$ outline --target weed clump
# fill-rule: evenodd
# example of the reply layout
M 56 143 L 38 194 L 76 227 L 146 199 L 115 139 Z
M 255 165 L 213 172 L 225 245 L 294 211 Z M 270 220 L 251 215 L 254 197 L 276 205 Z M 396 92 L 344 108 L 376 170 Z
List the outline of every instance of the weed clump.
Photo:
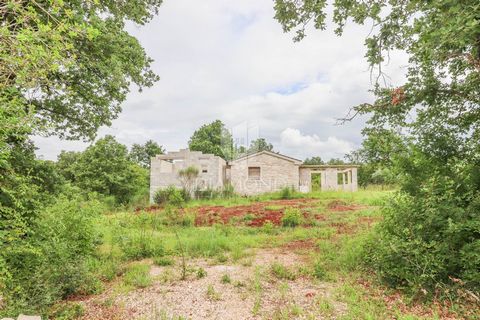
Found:
M 314 263 L 313 270 L 313 276 L 318 279 L 321 280 L 325 280 L 327 277 L 327 273 L 325 269 L 323 264 L 319 261 L 318 260 Z
M 207 289 L 207 293 L 206 294 L 208 299 L 212 301 L 217 301 L 221 300 L 221 296 L 220 293 L 217 292 L 211 284 L 210 284 Z
M 197 269 L 196 275 L 197 279 L 199 279 L 203 278 L 207 276 L 207 274 L 206 270 L 200 267 L 200 268 Z
M 294 199 L 296 195 L 296 192 L 294 188 L 292 187 L 286 186 L 280 190 L 279 198 L 282 199 L 286 200 L 289 199 Z
M 184 189 L 178 189 L 172 185 L 164 189 L 160 189 L 155 192 L 153 199 L 156 204 L 161 205 L 168 205 L 166 204 L 172 205 L 176 207 L 181 207 L 184 203 L 188 201 L 190 197 L 189 198 L 188 192 Z
M 231 283 L 231 279 L 229 275 L 230 274 L 224 274 L 221 279 L 221 282 L 225 284 L 229 284 Z
M 301 211 L 297 208 L 287 208 L 285 211 L 281 220 L 283 226 L 286 227 L 295 227 L 299 225 L 303 222 L 303 216 Z
M 296 278 L 296 274 L 283 265 L 277 262 L 276 262 L 272 264 L 270 268 L 271 272 L 275 277 L 279 279 L 290 280 L 295 280 Z
M 124 284 L 138 288 L 142 288 L 150 286 L 152 282 L 152 280 L 149 273 L 150 269 L 150 265 L 136 263 L 129 266 L 124 276 Z
M 174 264 L 173 258 L 167 257 L 159 256 L 161 257 L 155 257 L 153 260 L 154 264 L 158 266 L 169 266 Z

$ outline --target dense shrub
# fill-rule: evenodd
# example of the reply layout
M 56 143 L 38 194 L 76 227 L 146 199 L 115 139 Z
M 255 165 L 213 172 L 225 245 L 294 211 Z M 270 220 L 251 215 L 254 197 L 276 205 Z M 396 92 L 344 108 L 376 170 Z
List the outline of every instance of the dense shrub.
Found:
M 159 189 L 154 195 L 153 199 L 156 204 L 160 205 L 164 205 L 168 204 L 176 206 L 182 206 L 185 202 L 189 200 L 189 195 L 188 197 L 187 192 L 181 189 L 178 189 L 174 186 L 169 186 L 164 189 Z
M 135 201 L 144 202 L 146 198 L 148 186 L 148 170 L 131 161 L 128 154 L 128 150 L 126 146 L 116 141 L 113 136 L 108 135 L 103 138 L 98 140 L 83 152 L 76 153 L 72 152 L 62 152 L 58 158 L 57 168 L 62 174 L 67 179 L 74 185 L 80 187 L 84 193 L 95 192 L 106 197 L 114 197 L 116 206 L 131 204 Z
M 75 293 L 91 293 L 100 289 L 101 284 L 90 271 L 87 263 L 88 259 L 94 255 L 94 251 L 100 239 L 94 228 L 96 219 L 101 207 L 97 202 L 82 203 L 78 201 L 61 198 L 56 203 L 41 212 L 33 227 L 34 232 L 25 241 L 25 246 L 20 250 L 2 252 L 6 262 L 5 269 L 11 276 L 2 279 L 1 294 L 5 300 L 6 308 L 0 313 L 12 316 L 19 312 L 39 312 L 59 300 Z
M 281 219 L 282 225 L 286 227 L 295 227 L 299 225 L 303 222 L 303 216 L 301 210 L 297 208 L 288 207 L 290 208 L 286 208 L 284 213 Z
M 432 293 L 442 287 L 463 284 L 463 287 L 476 291 L 480 290 L 480 194 L 470 198 L 466 193 L 463 197 L 457 197 L 447 180 L 442 182 L 422 191 L 422 197 L 412 196 L 406 193 L 401 193 L 392 199 L 384 210 L 385 220 L 379 224 L 375 238 L 368 243 L 367 250 L 367 262 L 377 270 L 378 274 L 392 286 L 410 288 L 416 291 L 420 290 Z

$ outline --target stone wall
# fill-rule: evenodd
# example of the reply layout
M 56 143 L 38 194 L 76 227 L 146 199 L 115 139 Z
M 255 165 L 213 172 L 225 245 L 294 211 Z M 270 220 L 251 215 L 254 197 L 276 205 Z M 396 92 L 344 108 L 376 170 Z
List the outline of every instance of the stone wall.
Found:
M 341 190 L 346 191 L 358 191 L 357 172 L 357 167 L 352 165 L 334 165 L 330 166 L 328 165 L 308 166 L 300 166 L 300 185 L 299 190 L 302 192 L 310 192 L 312 188 L 311 182 L 313 173 L 318 173 L 320 175 L 321 191 L 337 191 Z M 339 174 L 343 176 L 343 182 L 339 184 Z
M 269 154 L 264 153 L 260 153 L 236 160 L 231 163 L 230 175 L 232 184 L 236 192 L 243 195 L 249 195 L 277 191 L 286 186 L 298 189 L 299 185 L 299 163 Z M 248 167 L 260 167 L 260 179 L 251 179 L 248 175 Z
M 158 155 L 151 159 L 150 180 L 150 202 L 153 202 L 153 196 L 157 190 L 173 185 L 178 188 L 183 187 L 178 177 L 178 172 L 183 169 L 192 166 L 196 167 L 199 171 L 199 175 L 197 179 L 197 187 L 202 189 L 209 188 L 222 188 L 224 184 L 224 177 L 226 162 L 221 158 L 212 154 L 204 154 L 198 151 L 190 151 L 187 149 L 183 149 L 177 152 L 170 152 L 165 155 Z

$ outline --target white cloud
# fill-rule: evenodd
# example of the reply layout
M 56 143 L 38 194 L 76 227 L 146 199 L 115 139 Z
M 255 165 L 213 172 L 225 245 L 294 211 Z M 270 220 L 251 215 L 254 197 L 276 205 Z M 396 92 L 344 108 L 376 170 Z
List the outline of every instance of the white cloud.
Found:
M 131 92 L 123 105 L 123 112 L 110 128 L 101 128 L 99 135 L 114 134 L 120 142 L 130 145 L 152 139 L 163 145 L 169 150 L 185 147 L 193 131 L 203 124 L 219 119 L 231 127 L 245 121 L 258 123 L 260 134 L 276 146 L 280 146 L 280 133 L 287 128 L 297 128 L 303 133 L 327 141 L 330 136 L 358 145 L 361 140 L 360 132 L 365 119 L 361 118 L 344 126 L 335 126 L 335 119 L 344 116 L 352 106 L 373 100 L 368 90 L 371 86 L 369 69 L 365 57 L 364 39 L 370 31 L 370 26 L 349 25 L 341 38 L 334 35 L 332 24 L 325 32 L 309 28 L 307 37 L 297 44 L 292 41 L 293 34 L 284 34 L 278 22 L 274 20 L 273 2 L 269 1 L 248 0 L 236 1 L 210 0 L 201 1 L 189 0 L 165 1 L 156 17 L 147 26 L 139 27 L 128 25 L 128 31 L 137 37 L 148 53 L 155 61 L 152 66 L 161 79 L 154 87 L 145 89 L 142 93 Z M 54 138 L 36 138 L 39 153 L 50 159 L 54 159 L 61 149 L 77 149 L 87 146 L 82 143 L 60 143 Z M 392 64 L 383 71 L 393 75 L 393 80 L 397 81 L 403 72 L 399 64 Z
M 343 158 L 343 156 L 353 150 L 353 145 L 349 142 L 338 138 L 334 136 L 330 136 L 325 140 L 321 140 L 316 134 L 310 135 L 305 135 L 300 132 L 300 130 L 291 128 L 287 128 L 280 133 L 281 149 L 288 154 L 303 159 L 314 156 L 320 156 L 322 159 L 327 160 L 331 158 Z

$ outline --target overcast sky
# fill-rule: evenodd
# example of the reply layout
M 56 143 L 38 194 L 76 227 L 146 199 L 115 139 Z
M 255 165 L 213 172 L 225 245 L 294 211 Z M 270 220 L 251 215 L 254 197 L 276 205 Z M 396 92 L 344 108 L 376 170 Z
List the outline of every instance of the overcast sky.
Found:
M 364 40 L 371 30 L 371 25 L 361 26 L 349 25 L 342 37 L 335 36 L 331 22 L 326 31 L 309 30 L 307 38 L 297 44 L 292 41 L 293 34 L 284 34 L 274 16 L 272 0 L 249 0 L 235 1 L 213 0 L 165 0 L 157 16 L 146 26 L 129 26 L 128 31 L 139 39 L 146 51 L 154 60 L 153 69 L 162 79 L 153 86 L 140 93 L 133 89 L 123 105 L 123 111 L 110 128 L 102 128 L 98 135 L 112 134 L 122 143 L 129 145 L 152 139 L 172 151 L 187 147 L 188 140 L 195 128 L 220 118 L 240 139 L 247 134 L 245 128 L 249 128 L 249 139 L 256 136 L 264 137 L 273 144 L 276 151 L 302 159 L 313 156 L 325 158 L 340 157 L 359 146 L 362 139 L 361 132 L 365 119 L 359 118 L 342 126 L 336 125 L 336 119 L 345 116 L 350 107 L 365 102 L 372 102 L 370 71 L 366 62 Z M 46 159 L 54 159 L 61 150 L 82 150 L 88 145 L 80 142 L 62 141 L 54 137 L 44 138 L 37 137 L 38 155 Z M 398 81 L 405 70 L 404 59 L 394 59 L 386 69 L 393 82 Z

